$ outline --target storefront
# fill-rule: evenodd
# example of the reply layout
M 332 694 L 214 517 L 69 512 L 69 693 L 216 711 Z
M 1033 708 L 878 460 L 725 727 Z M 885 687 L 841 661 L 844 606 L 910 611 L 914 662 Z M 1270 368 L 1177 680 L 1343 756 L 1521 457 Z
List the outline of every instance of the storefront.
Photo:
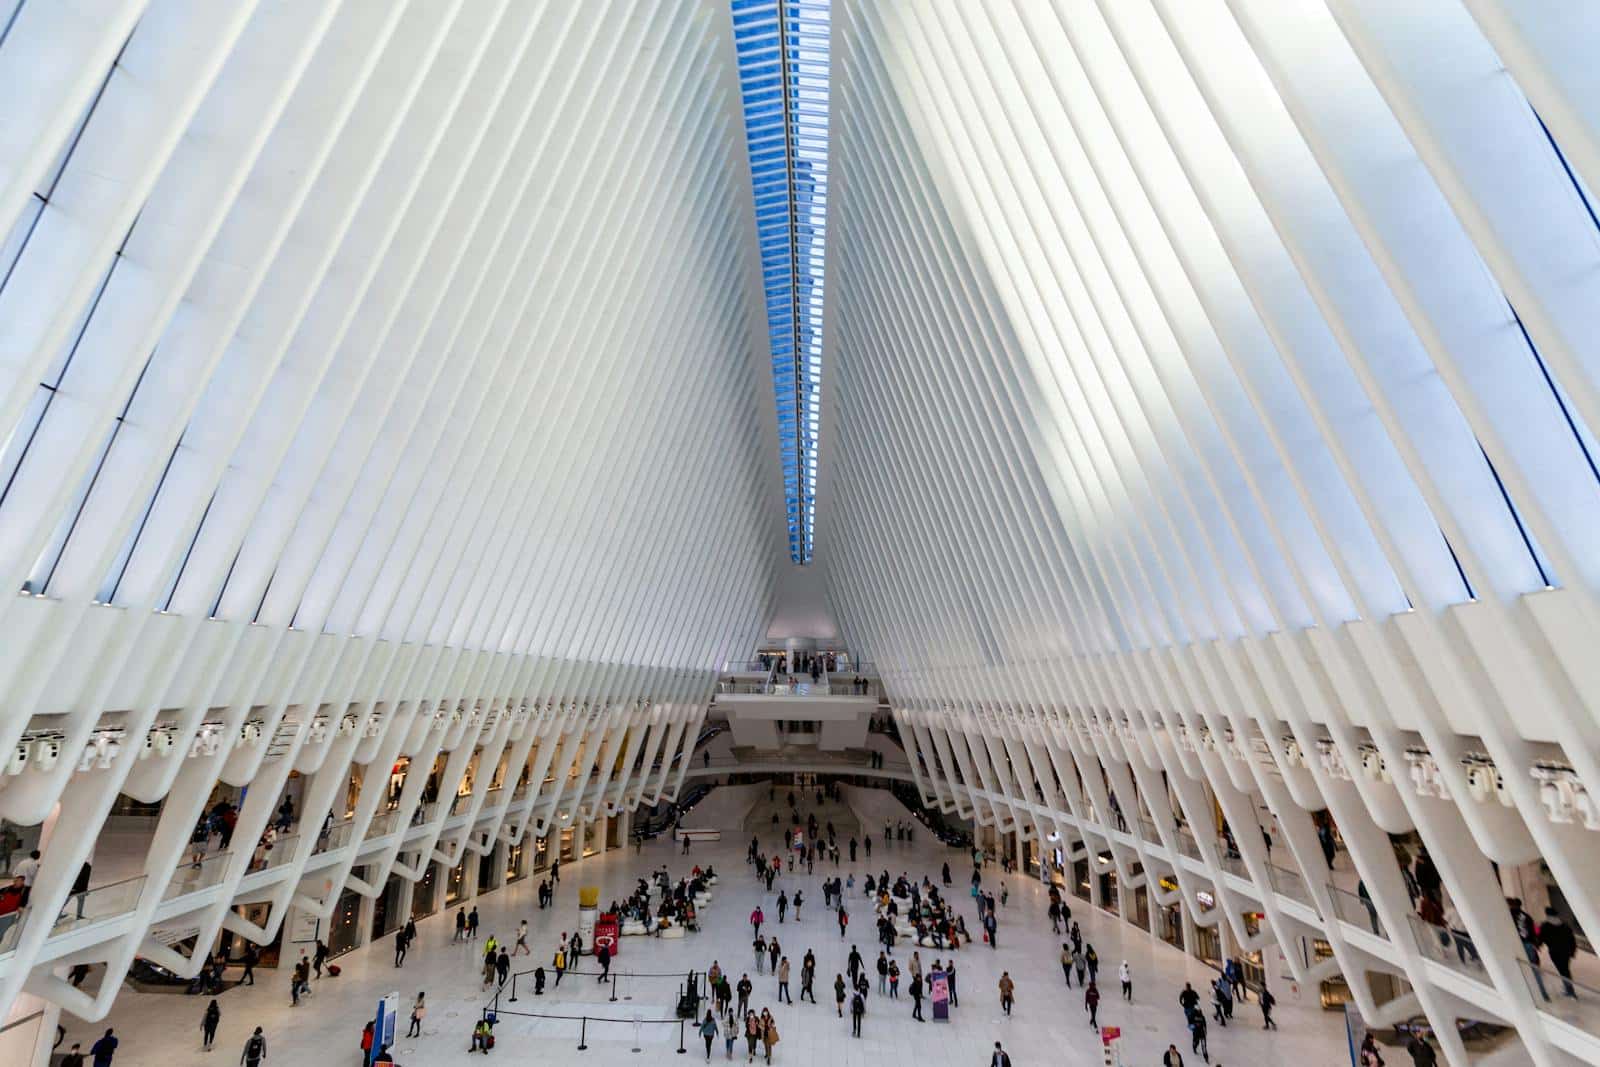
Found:
M 361 942 L 360 915 L 361 897 L 351 889 L 346 889 L 341 893 L 331 918 L 325 937 L 331 955 L 338 955 L 358 947 Z M 352 873 L 357 877 L 364 877 L 364 868 L 356 868 Z
M 1117 872 L 1108 852 L 1097 857 L 1097 875 L 1099 882 L 1099 905 L 1114 914 L 1119 913 L 1118 884 Z
M 1073 895 L 1083 900 L 1090 900 L 1090 882 L 1089 863 L 1087 859 L 1081 859 L 1073 862 L 1072 867 L 1073 874 L 1071 884 L 1071 891 Z
M 551 860 L 549 841 L 547 837 L 541 836 L 534 839 L 533 847 L 532 870 L 537 873 L 548 870 Z
M 526 849 L 521 841 L 504 846 L 506 863 L 505 872 L 505 882 L 508 884 L 521 879 L 526 876 Z
M 1213 923 L 1209 925 L 1195 925 L 1195 941 L 1192 954 L 1198 958 L 1220 968 L 1224 958 L 1220 928 L 1219 924 Z M 1197 901 L 1203 914 L 1215 912 L 1214 900 L 1209 893 L 1202 891 L 1196 894 Z
M 403 891 L 403 880 L 397 875 L 391 873 L 382 892 L 374 899 L 373 916 L 370 937 L 375 940 L 403 926 L 404 918 L 400 904 Z
M 497 860 L 498 846 L 479 857 L 477 865 L 477 889 L 480 894 L 496 888 L 495 873 L 495 867 Z
M 1150 930 L 1149 894 L 1146 886 L 1140 885 L 1135 887 L 1131 895 L 1131 914 L 1126 917 L 1133 924 L 1146 931 Z
M 1171 903 L 1159 905 L 1157 909 L 1157 932 L 1163 941 L 1180 949 L 1184 949 L 1183 915 L 1181 903 L 1175 901 Z M 1163 891 L 1170 893 L 1178 890 L 1178 885 L 1173 879 L 1164 877 L 1158 882 Z
M 574 849 L 574 832 L 572 826 L 566 826 L 559 831 L 559 858 L 562 863 L 569 863 L 575 858 Z
M 439 864 L 428 862 L 422 878 L 413 887 L 411 914 L 412 919 L 418 919 L 434 913 L 439 909 L 436 900 Z
M 465 873 L 464 869 L 465 859 L 464 861 L 449 869 L 446 878 L 446 889 L 445 902 L 446 906 L 452 906 L 462 900 L 465 894 Z

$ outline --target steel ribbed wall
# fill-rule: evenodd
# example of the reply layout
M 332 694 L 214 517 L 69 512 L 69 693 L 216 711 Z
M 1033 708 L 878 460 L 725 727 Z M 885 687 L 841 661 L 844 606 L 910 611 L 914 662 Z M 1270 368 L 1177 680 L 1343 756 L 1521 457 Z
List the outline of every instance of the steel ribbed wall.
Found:
M 727 4 L 536 0 L 90 0 L 4 0 L 0 15 L 0 483 L 0 622 L 3 626 L 0 819 L 51 826 L 31 906 L 0 942 L 0 1015 L 24 988 L 87 1019 L 104 1016 L 135 953 L 190 975 L 201 965 L 165 944 L 188 931 L 206 948 L 223 927 L 254 941 L 273 940 L 291 906 L 326 918 L 347 886 L 360 894 L 561 825 L 673 795 L 721 663 L 744 659 L 765 625 L 785 543 L 749 177 Z M 117 796 L 164 805 L 141 875 L 90 895 L 88 922 L 52 923 Z M 249 787 L 231 852 L 190 874 L 186 844 L 214 783 Z M 246 869 L 291 770 L 303 776 L 301 825 L 354 816 L 327 841 L 310 832 L 281 843 L 268 870 Z M 65 983 L 66 963 L 105 963 L 97 994 Z M 390 813 L 387 769 L 404 756 L 418 768 Z M 453 805 L 424 803 L 423 780 L 437 759 L 440 795 L 471 789 Z M 269 904 L 263 925 L 230 910 L 234 903 Z M 511 778 L 504 793 L 484 795 L 498 762 Z M 359 795 L 346 797 L 352 770 L 366 769 Z M 530 785 L 509 800 L 522 766 Z
M 1592 53 L 1600 28 L 1591 6 L 1500 0 L 936 0 L 915 4 L 840 0 L 835 4 L 830 373 L 818 549 L 849 644 L 878 665 L 919 750 L 928 798 L 1034 841 L 1059 833 L 1075 856 L 1108 856 L 1122 882 L 1230 929 L 1238 946 L 1283 945 L 1300 978 L 1342 969 L 1370 1022 L 1425 1012 L 1461 1061 L 1452 1019 L 1491 1018 L 1514 1025 L 1536 1063 L 1600 1059 L 1600 1040 L 1533 994 L 1491 865 L 1545 863 L 1581 926 L 1600 931 L 1600 881 L 1587 787 L 1600 783 L 1600 676 L 1593 670 L 1600 501 L 1592 427 L 1600 424 L 1600 235 L 1590 191 L 1600 187 Z M 1486 962 L 1464 975 L 1411 928 L 1410 904 L 1386 834 L 1418 831 Z M 1363 912 L 1342 923 L 1309 814 L 1329 810 L 1391 936 L 1372 938 Z M 1275 876 L 1253 823 L 1273 814 L 1297 864 Z M 1313 969 L 1298 950 L 1303 937 L 1326 937 L 1336 961 Z M 1401 976 L 1401 998 L 1379 1002 L 1370 972 Z M 1216 811 L 1235 829 L 1242 860 L 1221 853 Z M 1136 834 L 1102 818 L 1115 795 Z

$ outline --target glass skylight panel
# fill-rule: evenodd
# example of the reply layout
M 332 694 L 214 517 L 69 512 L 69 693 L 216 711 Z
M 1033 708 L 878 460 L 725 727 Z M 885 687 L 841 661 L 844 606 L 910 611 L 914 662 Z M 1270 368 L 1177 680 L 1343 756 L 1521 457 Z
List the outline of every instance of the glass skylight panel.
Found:
M 809 563 L 813 551 L 817 437 L 820 424 L 821 347 L 828 162 L 830 0 L 731 0 L 762 259 L 791 557 L 797 563 Z

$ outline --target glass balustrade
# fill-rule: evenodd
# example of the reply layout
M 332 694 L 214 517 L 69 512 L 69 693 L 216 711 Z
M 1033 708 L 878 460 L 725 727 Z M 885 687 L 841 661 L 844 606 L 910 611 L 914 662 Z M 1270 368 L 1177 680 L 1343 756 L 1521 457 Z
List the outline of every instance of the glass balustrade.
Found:
M 1328 883 L 1327 888 L 1334 909 L 1335 917 L 1346 923 L 1367 931 L 1378 937 L 1388 938 L 1389 935 L 1373 904 L 1356 893 Z
M 1435 926 L 1415 914 L 1408 914 L 1408 923 L 1417 948 L 1423 956 L 1483 981 L 1488 980 L 1479 954 L 1469 934 L 1464 930 L 1457 932 L 1442 926 Z
M 179 896 L 205 889 L 220 883 L 225 878 L 232 852 L 216 852 L 197 861 L 180 865 L 174 872 L 163 893 L 163 900 L 169 900 Z

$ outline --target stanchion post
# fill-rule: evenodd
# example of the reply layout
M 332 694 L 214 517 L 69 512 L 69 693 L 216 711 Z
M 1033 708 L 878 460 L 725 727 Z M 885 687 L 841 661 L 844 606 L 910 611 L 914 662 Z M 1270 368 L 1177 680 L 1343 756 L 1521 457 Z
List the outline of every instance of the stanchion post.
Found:
M 587 1049 L 586 1038 L 586 1026 L 587 1020 L 586 1016 L 581 1018 L 580 1043 L 577 1047 L 577 1051 L 583 1051 Z
M 616 1002 L 618 999 L 616 989 L 617 976 L 614 972 L 611 976 L 611 994 L 609 998 L 609 1002 Z
M 511 980 L 511 994 L 508 1001 L 514 1003 L 518 1000 L 516 994 L 517 974 L 513 972 Z
M 684 1042 L 684 1020 L 680 1019 L 680 1044 L 677 1053 L 680 1054 L 685 1054 L 686 1050 Z

